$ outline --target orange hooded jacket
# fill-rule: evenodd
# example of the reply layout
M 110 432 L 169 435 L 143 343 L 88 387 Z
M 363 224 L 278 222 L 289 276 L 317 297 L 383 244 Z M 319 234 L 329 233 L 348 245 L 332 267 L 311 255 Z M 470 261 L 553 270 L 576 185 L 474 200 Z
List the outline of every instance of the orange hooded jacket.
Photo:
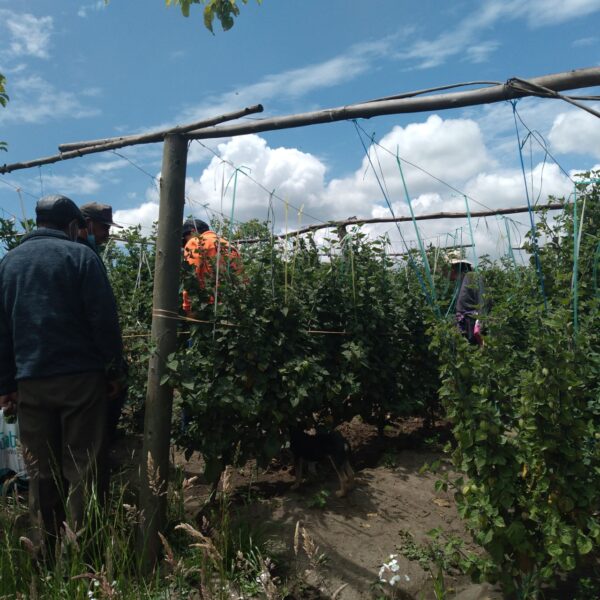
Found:
M 206 284 L 205 279 L 212 271 L 212 265 L 215 259 L 219 254 L 219 269 L 227 267 L 226 258 L 232 269 L 238 274 L 241 270 L 241 262 L 239 253 L 228 241 L 223 238 L 219 238 L 215 232 L 209 230 L 199 235 L 194 235 L 189 239 L 184 248 L 184 259 L 191 265 L 195 267 L 196 274 L 200 287 L 204 288 Z M 184 289 L 183 294 L 183 303 L 182 307 L 185 313 L 189 315 L 192 309 L 190 297 L 188 292 Z M 214 297 L 211 296 L 210 303 L 214 303 Z

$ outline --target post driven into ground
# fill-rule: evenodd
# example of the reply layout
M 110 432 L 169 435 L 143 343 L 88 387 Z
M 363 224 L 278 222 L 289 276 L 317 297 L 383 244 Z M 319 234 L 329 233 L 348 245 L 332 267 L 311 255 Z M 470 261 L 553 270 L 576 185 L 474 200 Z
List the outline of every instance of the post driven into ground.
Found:
M 165 137 L 160 185 L 160 199 L 153 295 L 153 310 L 151 336 L 153 350 L 149 363 L 145 412 L 143 449 L 140 467 L 140 494 L 139 503 L 143 518 L 139 534 L 140 551 L 144 566 L 149 570 L 153 567 L 160 552 L 160 541 L 157 533 L 164 527 L 166 519 L 168 474 L 173 395 L 173 389 L 167 385 L 160 385 L 161 379 L 166 370 L 166 359 L 176 348 L 178 320 L 164 316 L 177 315 L 180 302 L 179 291 L 181 265 L 181 242 L 185 197 L 185 183 L 188 141 L 181 135 L 169 135 Z

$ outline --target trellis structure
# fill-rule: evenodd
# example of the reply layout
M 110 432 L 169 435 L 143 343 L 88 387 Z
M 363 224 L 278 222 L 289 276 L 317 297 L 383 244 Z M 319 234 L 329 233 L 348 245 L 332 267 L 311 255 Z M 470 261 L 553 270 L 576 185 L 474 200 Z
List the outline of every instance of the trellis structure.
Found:
M 160 382 L 166 370 L 166 357 L 176 349 L 176 321 L 163 316 L 178 312 L 182 222 L 184 217 L 185 189 L 188 144 L 190 140 L 227 137 L 375 116 L 441 110 L 510 100 L 530 96 L 562 99 L 599 116 L 597 112 L 582 104 L 582 100 L 599 99 L 593 96 L 564 96 L 561 91 L 600 85 L 600 67 L 592 67 L 525 80 L 517 78 L 509 79 L 506 83 L 490 82 L 473 82 L 418 91 L 362 103 L 313 112 L 266 119 L 249 123 L 221 126 L 217 124 L 264 110 L 260 105 L 200 122 L 148 134 L 71 143 L 59 146 L 60 154 L 30 161 L 0 166 L 0 174 L 52 163 L 136 144 L 164 142 L 160 187 L 160 197 L 153 298 L 153 311 L 151 336 L 154 347 L 149 364 L 141 471 L 140 505 L 143 515 L 140 542 L 146 565 L 153 566 L 160 551 L 159 533 L 165 522 L 173 390 Z M 468 91 L 439 94 L 430 93 L 460 86 L 492 83 L 486 87 Z M 442 213 L 428 218 L 446 218 L 452 215 Z M 356 219 L 355 224 L 367 223 L 370 219 Z M 317 227 L 309 227 L 304 231 L 311 231 Z

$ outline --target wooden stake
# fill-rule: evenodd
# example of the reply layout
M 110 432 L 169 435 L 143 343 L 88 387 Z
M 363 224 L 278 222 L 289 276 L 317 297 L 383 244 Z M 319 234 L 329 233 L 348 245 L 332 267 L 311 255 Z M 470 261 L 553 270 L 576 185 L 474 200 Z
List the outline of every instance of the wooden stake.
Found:
M 151 338 L 155 348 L 149 361 L 148 382 L 145 411 L 143 450 L 141 460 L 141 472 L 140 507 L 143 517 L 139 538 L 144 566 L 149 570 L 153 567 L 160 552 L 160 542 L 158 534 L 164 527 L 166 519 L 167 493 L 172 412 L 173 389 L 160 383 L 166 371 L 166 359 L 176 348 L 177 320 L 162 318 L 158 315 L 177 313 L 179 304 L 179 288 L 181 265 L 181 243 L 185 196 L 185 183 L 188 141 L 180 135 L 167 135 L 164 145 L 160 192 L 159 220 L 156 250 Z

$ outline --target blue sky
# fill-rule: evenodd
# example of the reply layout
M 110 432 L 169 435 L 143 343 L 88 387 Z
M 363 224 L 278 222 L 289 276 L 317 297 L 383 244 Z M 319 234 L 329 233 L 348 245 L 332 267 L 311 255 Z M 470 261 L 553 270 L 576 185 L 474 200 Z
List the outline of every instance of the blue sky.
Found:
M 60 143 L 141 132 L 201 119 L 261 102 L 268 117 L 348 104 L 416 89 L 471 80 L 505 80 L 513 76 L 530 77 L 600 64 L 600 0 L 534 0 L 440 1 L 357 0 L 266 0 L 241 6 L 241 15 L 232 30 L 211 35 L 203 26 L 199 6 L 185 20 L 177 7 L 167 8 L 163 0 L 60 1 L 30 0 L 24 4 L 0 0 L 0 70 L 6 77 L 10 103 L 0 113 L 0 138 L 10 145 L 0 162 L 10 163 L 55 154 Z M 238 220 L 267 217 L 268 190 L 275 190 L 276 230 L 290 228 L 332 218 L 390 216 L 354 125 L 347 122 L 192 144 L 189 155 L 186 212 L 206 219 L 220 211 Z M 381 168 L 379 179 L 398 215 L 408 212 L 394 153 L 450 184 L 452 189 L 405 163 L 404 172 L 416 212 L 464 209 L 463 192 L 472 198 L 471 208 L 525 205 L 525 192 L 510 104 L 498 104 L 485 107 L 371 119 L 359 125 L 381 145 L 370 150 Z M 42 194 L 62 192 L 80 203 L 95 200 L 112 204 L 122 223 L 148 226 L 157 215 L 156 176 L 160 174 L 161 148 L 157 143 L 0 176 L 0 215 L 32 216 L 36 199 Z M 529 192 L 534 199 L 571 193 L 572 183 L 565 174 L 600 164 L 600 121 L 560 101 L 522 100 L 517 108 L 527 126 L 543 135 L 560 168 L 535 144 L 524 145 Z M 498 221 L 476 222 L 476 242 L 479 252 L 502 253 L 503 239 Z M 440 221 L 423 225 L 423 235 L 440 244 L 464 222 Z M 370 227 L 372 233 L 388 232 L 396 244 L 400 235 L 394 227 Z M 235 200 L 232 179 L 233 167 L 239 168 Z M 403 230 L 407 239 L 416 237 L 408 225 Z M 515 237 L 525 228 L 514 223 Z

